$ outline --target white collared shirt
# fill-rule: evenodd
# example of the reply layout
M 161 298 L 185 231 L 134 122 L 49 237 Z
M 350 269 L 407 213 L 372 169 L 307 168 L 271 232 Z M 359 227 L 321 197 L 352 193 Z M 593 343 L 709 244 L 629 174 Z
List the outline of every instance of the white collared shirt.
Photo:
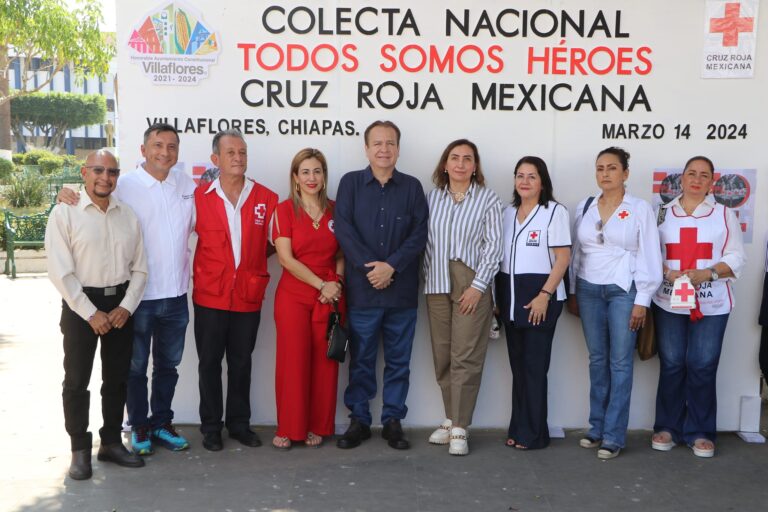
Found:
M 218 177 L 205 192 L 207 194 L 215 190 L 217 194 L 223 201 L 227 218 L 234 261 L 235 268 L 238 268 L 241 257 L 241 242 L 242 238 L 241 223 L 241 210 L 243 205 L 254 186 L 254 181 L 246 177 L 244 185 L 239 197 L 236 205 L 232 205 L 222 188 Z
M 628 292 L 634 281 L 637 291 L 634 303 L 646 307 L 650 305 L 651 298 L 661 284 L 663 272 L 659 236 L 656 224 L 656 217 L 649 203 L 626 192 L 622 201 L 605 224 L 599 229 L 600 216 L 598 208 L 598 200 L 601 194 L 596 194 L 585 214 L 584 209 L 587 199 L 581 201 L 577 207 L 574 229 L 570 287 L 571 293 L 575 293 L 577 276 L 593 284 L 614 284 Z
M 190 279 L 190 258 L 189 237 L 194 227 L 194 191 L 196 186 L 192 178 L 183 171 L 173 168 L 165 180 L 159 182 L 140 165 L 136 169 L 120 177 L 116 192 L 118 198 L 133 209 L 140 222 L 145 243 L 149 273 L 148 281 L 143 299 L 150 300 L 177 297 L 187 293 Z
M 83 287 L 105 288 L 131 281 L 119 306 L 133 313 L 141 300 L 147 279 L 147 265 L 139 222 L 132 210 L 110 195 L 106 213 L 94 204 L 86 192 L 82 192 L 77 206 L 59 204 L 52 210 L 46 227 L 45 240 L 49 278 L 70 308 L 86 321 L 98 310 L 83 291 Z

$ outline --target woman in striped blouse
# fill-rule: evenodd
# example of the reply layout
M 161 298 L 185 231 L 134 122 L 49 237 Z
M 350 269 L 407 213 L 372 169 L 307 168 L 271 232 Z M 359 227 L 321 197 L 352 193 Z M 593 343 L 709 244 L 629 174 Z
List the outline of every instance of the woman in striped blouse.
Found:
M 491 284 L 498 270 L 502 252 L 502 207 L 498 196 L 486 187 L 476 145 L 468 140 L 460 139 L 450 143 L 444 151 L 432 177 L 435 187 L 427 196 L 429 208 L 429 231 L 424 261 L 425 287 L 436 376 L 443 397 L 446 419 L 430 436 L 429 442 L 435 444 L 449 444 L 449 454 L 464 455 L 468 454 L 467 428 L 471 422 L 481 379 L 493 310 Z

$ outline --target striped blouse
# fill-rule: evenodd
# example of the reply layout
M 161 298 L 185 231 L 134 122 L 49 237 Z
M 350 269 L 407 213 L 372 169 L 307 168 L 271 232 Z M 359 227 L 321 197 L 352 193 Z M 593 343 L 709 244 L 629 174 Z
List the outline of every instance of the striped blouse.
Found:
M 495 192 L 485 187 L 477 186 L 473 181 L 463 202 L 456 203 L 446 188 L 434 189 L 428 193 L 427 198 L 429 209 L 429 230 L 423 266 L 426 294 L 450 293 L 449 260 L 459 260 L 475 271 L 476 275 L 471 286 L 484 293 L 497 273 L 502 256 L 502 204 Z

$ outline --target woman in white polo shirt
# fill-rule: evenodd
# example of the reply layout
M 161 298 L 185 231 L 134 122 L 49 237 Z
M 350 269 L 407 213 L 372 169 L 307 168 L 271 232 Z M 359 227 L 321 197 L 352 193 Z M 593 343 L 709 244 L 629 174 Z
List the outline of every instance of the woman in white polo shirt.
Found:
M 659 230 L 664 267 L 664 283 L 653 297 L 657 341 L 660 360 L 660 370 L 652 448 L 666 452 L 679 443 L 686 443 L 698 457 L 713 457 L 715 450 L 717 405 L 716 394 L 716 377 L 725 329 L 733 303 L 731 284 L 740 274 L 745 262 L 741 228 L 733 211 L 716 202 L 709 192 L 714 182 L 714 166 L 708 158 L 696 155 L 687 162 L 681 178 L 682 194 L 661 207 Z M 696 308 L 689 310 L 672 308 L 670 304 L 674 281 L 683 275 L 687 275 L 695 289 Z
M 452 456 L 468 454 L 467 428 L 471 422 L 482 375 L 493 310 L 491 286 L 498 269 L 502 254 L 501 239 L 501 203 L 495 192 L 486 187 L 477 146 L 469 140 L 460 139 L 450 143 L 444 151 L 432 176 L 435 188 L 426 195 L 429 207 L 429 229 L 423 267 L 436 378 L 443 397 L 446 419 L 430 436 L 429 443 L 447 445 Z
M 596 162 L 596 180 L 601 192 L 580 202 L 577 207 L 570 286 L 576 297 L 569 297 L 568 310 L 580 316 L 589 354 L 590 390 L 590 431 L 580 441 L 580 446 L 587 448 L 599 447 L 598 458 L 607 459 L 616 457 L 625 444 L 633 374 L 633 356 L 636 340 L 636 332 L 645 322 L 646 310 L 662 279 L 662 263 L 655 215 L 649 203 L 626 192 L 625 183 L 629 175 L 629 153 L 620 148 L 611 147 L 599 152 Z
M 503 221 L 504 235 L 504 252 L 500 271 L 497 277 L 496 299 L 505 329 L 510 364 L 513 376 L 512 410 L 506 446 L 522 449 L 538 449 L 547 447 L 550 441 L 547 422 L 547 375 L 556 323 L 566 298 L 566 292 L 562 281 L 570 260 L 570 222 L 567 208 L 554 200 L 552 183 L 545 162 L 536 156 L 525 156 L 515 166 L 515 185 L 512 204 L 504 211 Z

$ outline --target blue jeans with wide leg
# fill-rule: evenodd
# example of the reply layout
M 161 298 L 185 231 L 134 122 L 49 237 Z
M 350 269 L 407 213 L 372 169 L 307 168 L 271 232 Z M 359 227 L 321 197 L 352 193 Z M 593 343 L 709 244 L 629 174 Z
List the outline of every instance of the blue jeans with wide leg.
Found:
M 156 428 L 167 423 L 171 423 L 173 418 L 172 403 L 178 378 L 177 367 L 182 359 L 186 332 L 189 316 L 187 294 L 178 297 L 141 301 L 133 316 L 134 327 L 133 350 L 128 380 L 126 403 L 130 425 L 134 427 L 145 426 Z M 148 403 L 148 382 L 147 373 L 150 350 L 153 362 L 151 390 L 151 403 Z M 152 414 L 151 418 L 148 417 L 150 405 Z
M 417 308 L 350 308 L 348 312 L 350 335 L 350 355 L 349 382 L 344 395 L 344 403 L 350 411 L 350 416 L 367 425 L 372 424 L 372 418 L 369 408 L 369 401 L 375 397 L 377 389 L 376 376 L 376 367 L 379 339 L 382 339 L 385 364 L 383 379 L 383 406 L 381 418 L 382 425 L 392 419 L 403 419 L 407 412 L 406 400 L 409 387 L 410 361 L 417 316 Z
M 654 305 L 654 314 L 658 351 L 660 359 L 660 372 L 656 403 L 655 432 L 666 431 L 672 435 L 673 441 L 692 445 L 696 439 L 716 440 L 716 420 L 717 410 L 716 377 L 724 334 L 729 314 L 706 316 L 696 322 L 690 322 L 688 314 L 669 313 Z
M 602 439 L 602 446 L 612 448 L 623 448 L 625 444 L 629 413 L 633 373 L 633 357 L 637 334 L 629 329 L 630 319 L 636 293 L 634 282 L 628 292 L 615 285 L 595 285 L 578 277 L 576 287 L 576 295 L 583 329 L 589 354 L 590 392 L 589 436 L 595 439 Z

